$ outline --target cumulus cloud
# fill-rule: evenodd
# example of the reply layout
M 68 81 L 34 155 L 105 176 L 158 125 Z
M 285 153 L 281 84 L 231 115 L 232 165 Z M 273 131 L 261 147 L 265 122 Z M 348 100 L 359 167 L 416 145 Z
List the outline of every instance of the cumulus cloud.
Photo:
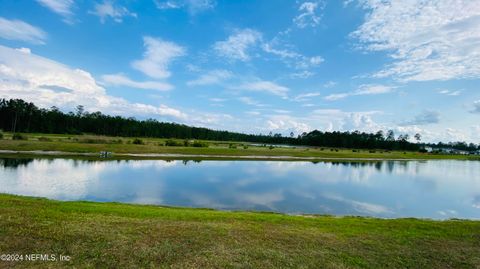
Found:
M 282 133 L 287 135 L 292 131 L 296 134 L 307 132 L 317 129 L 323 131 L 333 131 L 337 130 L 344 131 L 352 131 L 356 130 L 368 132 L 375 132 L 386 127 L 374 121 L 372 117 L 376 114 L 382 113 L 378 111 L 365 111 L 349 112 L 338 109 L 317 109 L 305 116 L 287 115 L 274 110 L 277 114 L 271 115 L 267 114 L 263 114 L 264 123 L 259 123 L 259 125 L 264 125 L 266 129 L 262 131 L 270 131 Z
M 246 29 L 238 30 L 233 34 L 228 37 L 226 41 L 219 41 L 214 44 L 213 48 L 218 54 L 218 55 L 232 60 L 247 61 L 251 59 L 249 52 L 249 50 L 253 47 L 260 41 L 262 37 L 261 33 L 255 30 L 246 28 Z
M 186 120 L 186 115 L 179 110 L 163 105 L 156 106 L 139 103 L 132 103 L 122 98 L 108 95 L 105 89 L 98 84 L 89 72 L 79 69 L 74 69 L 52 60 L 30 53 L 6 47 L 0 46 L 0 86 L 0 98 L 19 98 L 34 102 L 41 107 L 57 106 L 66 109 L 70 109 L 79 104 L 84 104 L 89 111 L 100 111 L 111 114 L 129 116 L 135 115 L 156 116 Z
M 12 40 L 16 40 L 28 42 L 34 44 L 44 44 L 47 37 L 47 34 L 41 29 L 25 22 L 20 20 L 9 20 L 0 16 L 0 37 L 5 39 Z
M 102 76 L 102 83 L 106 85 L 115 86 L 122 86 L 135 88 L 152 90 L 165 91 L 171 90 L 173 87 L 172 85 L 164 82 L 154 81 L 135 81 L 122 74 L 108 74 Z
M 208 72 L 199 76 L 197 79 L 186 82 L 188 86 L 198 86 L 211 85 L 218 84 L 232 77 L 233 75 L 230 71 L 226 70 L 212 70 Z
M 74 2 L 73 0 L 37 0 L 38 3 L 63 17 L 65 22 L 70 23 L 72 23 L 72 19 L 73 13 L 71 9 L 73 8 Z
M 114 20 L 115 22 L 120 23 L 123 21 L 123 18 L 128 16 L 137 18 L 137 14 L 129 11 L 127 8 L 122 6 L 116 5 L 110 0 L 104 0 L 103 3 L 96 3 L 94 6 L 94 10 L 89 12 L 99 17 L 101 22 L 104 23 L 106 19 L 110 17 L 110 18 Z
M 411 120 L 400 123 L 400 126 L 419 125 L 425 125 L 439 123 L 440 121 L 440 114 L 438 111 L 432 110 L 426 110 L 421 113 L 417 115 Z
M 351 35 L 361 42 L 360 47 L 370 51 L 388 51 L 394 62 L 381 71 L 375 74 L 376 77 L 393 77 L 402 81 L 416 81 L 445 80 L 463 78 L 480 78 L 480 8 L 480 0 L 436 1 L 423 0 L 417 1 L 403 1 L 387 0 L 383 1 L 359 0 L 361 6 L 368 11 L 364 23 Z
M 155 0 L 156 7 L 161 10 L 186 8 L 190 14 L 194 15 L 195 14 L 205 11 L 214 9 L 216 5 L 216 1 L 212 0 L 169 0 L 163 1 L 159 0 Z
M 391 92 L 394 88 L 391 86 L 382 85 L 370 84 L 363 84 L 365 85 L 360 85 L 357 90 L 350 92 L 331 94 L 325 97 L 324 99 L 329 101 L 333 101 L 345 98 L 352 96 L 367 95 L 374 95 L 383 94 Z
M 294 117 L 287 115 L 273 115 L 268 118 L 266 122 L 267 130 L 274 132 L 284 133 L 287 134 L 291 132 L 298 134 L 305 132 L 311 131 L 312 127 L 307 124 L 300 121 Z
M 321 16 L 320 12 L 325 8 L 325 2 L 321 1 L 306 1 L 299 6 L 298 10 L 300 14 L 293 19 L 293 21 L 297 27 L 302 28 L 309 27 L 307 26 L 314 27 L 320 24 L 322 14 Z
M 144 43 L 145 51 L 141 60 L 137 60 L 132 63 L 132 67 L 136 69 L 153 78 L 160 79 L 164 79 L 170 77 L 171 73 L 168 69 L 169 65 L 174 59 L 186 55 L 186 49 L 172 42 L 161 40 L 163 39 L 146 36 L 143 39 Z

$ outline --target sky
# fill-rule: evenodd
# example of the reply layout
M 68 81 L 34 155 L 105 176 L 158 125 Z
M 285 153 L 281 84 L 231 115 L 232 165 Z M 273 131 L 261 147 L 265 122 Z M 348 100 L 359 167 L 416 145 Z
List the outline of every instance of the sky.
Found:
M 316 129 L 323 131 L 358 131 L 373 132 L 392 129 L 398 135 L 420 133 L 426 142 L 455 141 L 480 143 L 480 0 L 382 0 L 308 1 L 264 0 L 260 1 L 182 0 L 20 0 L 0 2 L 0 98 L 20 98 L 45 108 L 55 106 L 64 111 L 73 111 L 77 105 L 83 105 L 87 111 L 145 119 L 149 118 L 217 129 L 258 134 L 279 133 L 296 135 Z

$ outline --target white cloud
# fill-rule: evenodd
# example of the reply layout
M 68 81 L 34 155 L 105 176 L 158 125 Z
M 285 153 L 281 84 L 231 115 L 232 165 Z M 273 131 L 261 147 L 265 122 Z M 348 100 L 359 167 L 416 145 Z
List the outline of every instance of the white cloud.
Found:
M 205 11 L 214 9 L 216 5 L 216 1 L 212 0 L 169 0 L 163 1 L 159 0 L 155 0 L 156 7 L 163 10 L 170 9 L 175 9 L 186 8 L 190 14 L 194 15 L 195 14 Z
M 137 14 L 129 11 L 128 9 L 122 6 L 115 5 L 111 0 L 104 0 L 103 3 L 96 3 L 94 6 L 94 11 L 89 12 L 99 17 L 103 24 L 108 17 L 112 18 L 115 22 L 119 23 L 123 21 L 123 17 L 129 16 L 137 18 Z
M 226 41 L 219 41 L 214 44 L 213 48 L 218 54 L 220 56 L 233 60 L 248 61 L 251 57 L 249 54 L 249 50 L 257 44 L 262 38 L 261 33 L 255 30 L 250 29 L 246 29 L 238 30 L 233 34 L 228 37 Z
M 298 11 L 301 13 L 292 20 L 299 28 L 304 28 L 308 26 L 314 27 L 319 25 L 322 15 L 318 13 L 323 10 L 326 4 L 322 1 L 308 1 L 302 3 L 298 9 Z
M 158 79 L 164 79 L 170 77 L 171 73 L 168 69 L 169 64 L 176 58 L 186 55 L 186 49 L 172 42 L 166 41 L 159 38 L 155 38 L 148 36 L 143 37 L 144 42 L 144 46 L 146 50 L 143 55 L 143 59 L 132 62 L 132 67 L 138 70 L 151 77 Z
M 338 94 L 331 94 L 324 97 L 324 99 L 330 101 L 334 101 L 342 99 L 347 97 L 351 95 L 348 93 L 340 93 Z
M 329 101 L 333 101 L 341 99 L 352 96 L 365 95 L 374 95 L 383 94 L 391 92 L 394 88 L 394 87 L 382 85 L 372 84 L 362 84 L 364 85 L 360 85 L 358 89 L 354 91 L 350 92 L 343 93 L 331 94 L 325 97 L 324 99 Z
M 248 97 L 242 96 L 244 97 L 239 97 L 238 100 L 243 103 L 248 105 L 260 107 L 264 107 L 267 106 L 255 100 L 250 97 Z
M 441 90 L 437 93 L 449 96 L 458 96 L 460 95 L 462 91 L 461 90 L 457 90 L 453 91 L 454 90 L 449 90 L 443 89 L 445 90 Z
M 322 95 L 318 92 L 308 92 L 310 93 L 306 93 L 300 94 L 293 98 L 294 101 L 300 102 L 309 101 L 312 97 L 316 97 Z
M 172 85 L 164 82 L 152 81 L 135 81 L 122 74 L 108 74 L 102 76 L 102 83 L 106 85 L 117 86 L 123 86 L 141 89 L 155 90 L 162 91 L 167 91 L 172 89 L 173 87 Z
M 259 80 L 257 81 L 244 83 L 238 87 L 239 89 L 251 91 L 264 92 L 279 96 L 285 98 L 287 97 L 287 94 L 289 90 L 288 88 L 273 82 L 267 81 Z
M 28 42 L 34 44 L 44 44 L 47 37 L 47 35 L 44 31 L 37 27 L 31 25 L 23 21 L 19 20 L 9 20 L 0 16 L 0 37 L 5 39 L 12 40 L 18 40 Z
M 315 75 L 315 73 L 307 70 L 303 70 L 299 72 L 295 72 L 291 74 L 290 73 L 290 78 L 296 79 L 298 78 L 303 79 L 308 78 L 314 75 Z
M 226 70 L 212 70 L 202 75 L 196 79 L 187 82 L 188 87 L 189 86 L 198 86 L 211 85 L 218 84 L 232 77 L 233 75 L 230 71 Z
M 308 57 L 306 56 L 291 50 L 283 49 L 278 49 L 274 48 L 274 44 L 279 41 L 275 40 L 273 42 L 267 43 L 263 43 L 262 46 L 263 51 L 280 57 L 287 65 L 292 66 L 297 69 L 308 69 L 319 65 L 324 62 L 324 58 L 320 56 L 316 56 Z M 302 75 L 306 77 L 313 75 L 313 72 L 305 71 L 309 73 L 296 73 L 301 77 Z
M 361 5 L 368 11 L 365 21 L 351 36 L 359 39 L 363 48 L 372 51 L 385 51 L 390 53 L 393 63 L 374 75 L 378 77 L 384 77 L 391 76 L 402 81 L 417 81 L 444 80 L 464 78 L 480 78 L 480 12 L 480 0 L 434 1 L 423 0 L 415 1 L 403 1 L 387 0 L 383 1 L 371 0 L 360 0 Z
M 85 105 L 89 111 L 100 111 L 110 114 L 129 116 L 135 115 L 150 116 L 158 116 L 185 120 L 187 116 L 179 110 L 163 105 L 156 106 L 138 103 L 132 103 L 122 98 L 112 96 L 107 94 L 105 89 L 97 83 L 90 73 L 80 69 L 73 69 L 63 64 L 37 55 L 6 47 L 0 46 L 0 86 L 0 98 L 19 98 L 30 101 L 41 107 L 57 106 L 66 109 L 71 109 L 79 104 Z
M 74 0 L 37 0 L 40 4 L 46 7 L 52 11 L 64 17 L 64 21 L 68 23 L 72 23 L 71 18 L 73 16 L 73 12 L 71 10 L 74 4 Z
M 277 132 L 287 134 L 291 132 L 298 134 L 305 132 L 311 131 L 312 127 L 307 124 L 300 121 L 296 118 L 288 115 L 273 115 L 275 116 L 270 116 L 266 123 L 268 131 Z

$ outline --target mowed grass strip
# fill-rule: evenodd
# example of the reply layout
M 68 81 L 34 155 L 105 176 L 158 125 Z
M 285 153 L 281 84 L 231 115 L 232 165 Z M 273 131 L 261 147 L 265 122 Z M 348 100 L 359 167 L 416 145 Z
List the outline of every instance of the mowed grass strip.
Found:
M 20 268 L 53 268 L 66 267 L 87 268 L 391 268 L 480 268 L 480 222 L 464 220 L 437 221 L 413 219 L 383 219 L 352 217 L 310 216 L 291 216 L 271 213 L 229 212 L 204 209 L 177 208 L 109 203 L 79 202 L 61 202 L 44 199 L 6 195 L 0 196 L 0 253 L 51 253 L 71 256 L 71 262 L 0 262 L 1 268 L 14 266 Z

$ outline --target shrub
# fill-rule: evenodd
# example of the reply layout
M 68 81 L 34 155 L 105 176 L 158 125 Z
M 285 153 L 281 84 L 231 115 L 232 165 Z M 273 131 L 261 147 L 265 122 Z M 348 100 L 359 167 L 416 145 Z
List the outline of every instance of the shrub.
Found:
M 138 145 L 142 145 L 145 143 L 140 139 L 136 138 L 131 142 L 134 144 Z
M 374 150 L 370 150 L 369 153 L 376 153 L 376 151 Z
M 244 144 L 243 149 L 248 149 L 248 147 L 249 146 L 245 145 Z
M 178 146 L 182 146 L 182 144 L 181 143 L 176 141 L 172 139 L 167 140 L 165 142 L 165 146 L 174 146 L 172 147 Z
M 273 145 L 270 145 L 269 148 L 271 150 L 275 148 Z
M 235 149 L 238 147 L 234 144 L 230 143 L 229 146 L 230 149 Z
M 27 137 L 26 136 L 19 133 L 14 133 L 12 137 L 12 140 L 27 140 Z
M 3 132 L 0 131 L 0 139 L 3 139 L 4 135 L 3 136 Z
M 207 147 L 210 146 L 206 143 L 200 142 L 201 141 L 196 141 L 191 145 L 194 147 Z
M 47 137 L 40 137 L 39 136 L 38 141 L 49 142 L 51 142 L 53 140 Z
M 183 146 L 188 147 L 190 144 L 189 140 L 184 140 L 183 142 Z

